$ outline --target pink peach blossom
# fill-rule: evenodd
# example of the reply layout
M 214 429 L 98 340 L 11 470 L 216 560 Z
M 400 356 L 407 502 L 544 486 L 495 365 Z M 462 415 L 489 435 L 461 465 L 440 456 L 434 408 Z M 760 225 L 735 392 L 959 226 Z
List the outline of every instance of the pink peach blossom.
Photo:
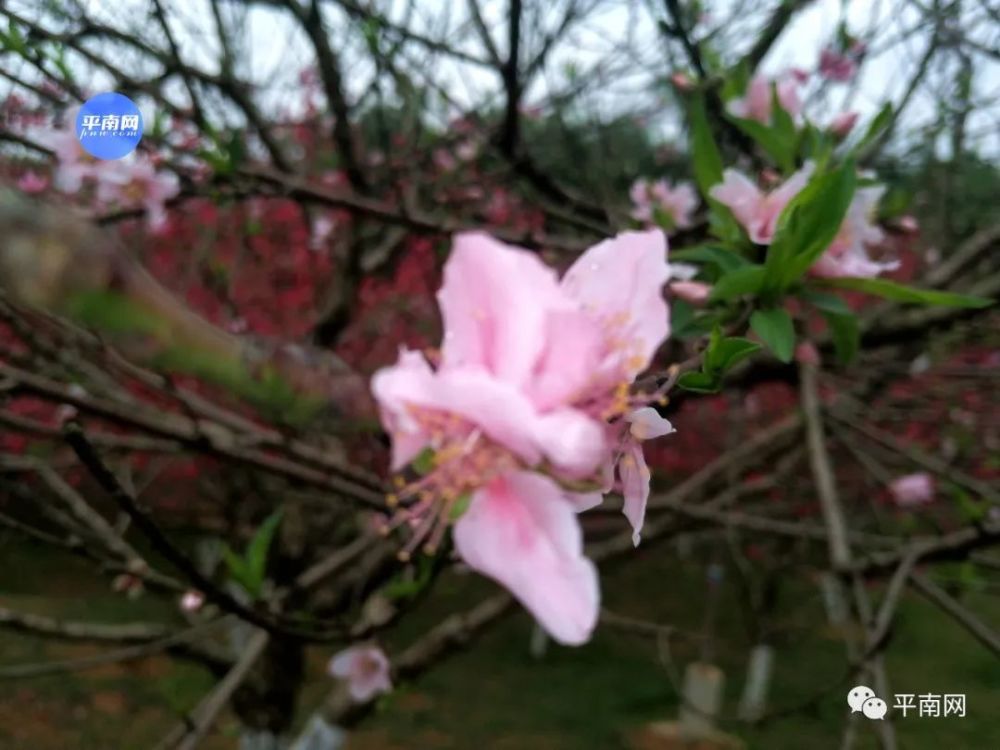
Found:
M 438 148 L 433 151 L 432 159 L 435 166 L 440 170 L 446 172 L 453 171 L 458 165 L 456 158 L 451 152 L 444 148 Z
M 681 91 L 691 91 L 694 87 L 694 82 L 689 75 L 683 72 L 676 72 L 670 75 L 670 80 L 674 87 Z
M 697 306 L 705 304 L 709 298 L 712 288 L 711 286 L 703 282 L 695 281 L 670 281 L 669 288 L 674 296 L 691 304 Z
M 906 475 L 897 478 L 889 485 L 889 489 L 895 503 L 901 507 L 908 507 L 925 504 L 932 502 L 934 495 L 934 484 L 933 479 L 927 472 L 920 472 Z
M 833 118 L 829 127 L 829 131 L 838 138 L 844 138 L 849 134 L 856 124 L 858 117 L 858 112 L 846 111 L 840 113 Z
M 813 342 L 807 340 L 801 342 L 795 347 L 794 354 L 795 361 L 801 364 L 819 365 L 821 360 L 819 352 Z
M 857 72 L 858 66 L 854 55 L 840 52 L 829 45 L 821 51 L 818 68 L 820 75 L 828 80 L 836 82 L 847 82 L 853 79 Z
M 901 231 L 908 233 L 914 233 L 918 232 L 920 228 L 919 221 L 912 215 L 908 214 L 902 216 L 897 219 L 897 225 Z
M 558 641 L 574 645 L 587 641 L 596 623 L 600 603 L 595 565 L 584 556 L 577 513 L 600 502 L 602 492 L 610 490 L 628 415 L 649 401 L 650 396 L 630 396 L 629 388 L 669 332 L 668 310 L 661 291 L 670 274 L 665 235 L 657 230 L 625 233 L 587 250 L 561 279 L 534 254 L 478 233 L 457 234 L 438 297 L 445 333 L 436 368 L 420 353 L 403 349 L 396 365 L 377 371 L 371 383 L 383 423 L 392 438 L 392 469 L 399 470 L 430 450 L 432 468 L 400 491 L 396 501 L 405 504 L 387 528 L 413 527 L 404 556 L 423 545 L 436 548 L 453 513 L 459 516 L 454 529 L 455 548 L 467 565 L 505 585 Z M 648 476 L 634 476 L 618 464 L 629 500 L 626 517 L 641 525 L 638 506 L 648 492 Z
M 181 610 L 188 613 L 193 613 L 198 611 L 203 605 L 205 601 L 204 594 L 198 591 L 192 590 L 188 590 L 180 597 L 179 604 Z
M 646 406 L 633 411 L 625 416 L 624 420 L 628 425 L 628 430 L 622 434 L 620 451 L 622 455 L 617 468 L 624 501 L 623 511 L 633 528 L 633 545 L 639 545 L 650 489 L 650 472 L 645 461 L 641 442 L 670 434 L 675 431 L 671 423 L 660 416 L 654 408 Z
M 474 140 L 464 140 L 458 144 L 455 150 L 455 154 L 458 159 L 464 162 L 470 161 L 476 158 L 479 153 L 480 147 L 478 143 Z
M 880 244 L 884 239 L 884 232 L 870 219 L 884 191 L 882 186 L 858 188 L 837 236 L 810 270 L 813 275 L 821 277 L 875 277 L 885 271 L 891 271 L 899 267 L 899 261 L 874 261 L 868 254 L 867 246 Z
M 773 80 L 761 75 L 753 77 L 748 85 L 744 96 L 730 101 L 727 106 L 727 111 L 736 117 L 755 120 L 768 125 L 771 120 L 773 102 L 772 83 L 774 83 L 778 101 L 782 108 L 794 118 L 801 112 L 801 101 L 797 90 L 803 81 L 793 72 L 788 72 Z
M 787 74 L 799 84 L 805 84 L 811 76 L 810 72 L 800 67 L 793 67 L 788 70 Z
M 147 224 L 152 231 L 157 232 L 165 226 L 167 218 L 165 203 L 179 193 L 179 180 L 173 172 L 157 172 L 151 160 L 137 153 L 132 158 L 103 163 L 94 167 L 92 173 L 97 183 L 97 199 L 102 203 L 126 207 L 140 207 L 145 209 Z
M 43 192 L 48 186 L 48 178 L 37 174 L 34 170 L 29 170 L 20 176 L 17 181 L 17 187 L 22 191 L 29 194 L 35 194 Z
M 348 690 L 352 698 L 359 703 L 365 703 L 373 699 L 376 695 L 390 692 L 392 688 L 389 660 L 381 649 L 372 645 L 359 645 L 350 647 L 336 654 L 329 662 L 328 670 L 332 677 L 347 681 Z
M 321 249 L 336 228 L 336 221 L 328 214 L 317 214 L 312 220 L 310 226 L 310 238 L 309 245 L 310 249 L 315 250 Z
M 655 224 L 657 210 L 670 218 L 674 228 L 684 229 L 691 225 L 691 215 L 698 204 L 697 195 L 691 183 L 683 182 L 671 185 L 664 180 L 652 181 L 640 179 L 631 186 L 630 195 L 633 204 L 632 217 L 649 226 Z
M 735 217 L 746 230 L 751 240 L 758 244 L 769 244 L 773 239 L 779 217 L 786 205 L 807 185 L 815 166 L 808 161 L 804 166 L 777 189 L 765 195 L 748 177 L 733 169 L 725 169 L 723 183 L 713 187 L 710 192 L 710 196 L 729 207 Z
M 55 130 L 44 134 L 41 138 L 42 142 L 54 152 L 57 162 L 53 183 L 59 191 L 69 194 L 75 194 L 82 188 L 84 181 L 93 176 L 93 171 L 96 165 L 96 160 L 85 152 L 75 134 L 72 130 Z

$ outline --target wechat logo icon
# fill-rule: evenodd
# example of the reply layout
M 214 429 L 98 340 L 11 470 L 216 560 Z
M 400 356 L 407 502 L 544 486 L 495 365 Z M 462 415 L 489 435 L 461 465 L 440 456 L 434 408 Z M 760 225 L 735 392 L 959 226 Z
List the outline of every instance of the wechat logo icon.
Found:
M 861 712 L 870 720 L 882 720 L 887 712 L 887 705 L 884 700 L 877 697 L 872 689 L 866 686 L 858 685 L 851 689 L 847 696 L 847 701 L 853 713 Z

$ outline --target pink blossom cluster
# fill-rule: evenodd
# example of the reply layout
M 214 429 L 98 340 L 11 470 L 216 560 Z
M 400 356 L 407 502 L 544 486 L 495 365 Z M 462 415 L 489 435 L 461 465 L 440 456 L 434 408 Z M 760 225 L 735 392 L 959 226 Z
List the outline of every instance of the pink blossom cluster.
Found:
M 348 690 L 352 698 L 359 703 L 368 702 L 378 695 L 392 691 L 389 661 L 383 651 L 375 645 L 366 644 L 352 646 L 336 654 L 329 662 L 328 671 L 332 677 L 346 681 Z
M 836 82 L 849 82 L 855 77 L 858 71 L 860 60 L 866 50 L 866 45 L 862 42 L 856 40 L 849 43 L 846 47 L 840 48 L 834 45 L 828 45 L 821 50 L 818 67 L 819 74 L 828 80 Z
M 629 193 L 633 206 L 631 214 L 633 218 L 647 226 L 656 225 L 658 217 L 664 217 L 671 223 L 667 230 L 688 228 L 692 222 L 691 216 L 698 204 L 697 195 L 691 183 L 683 182 L 672 185 L 665 180 L 652 181 L 641 179 L 634 182 Z
M 167 220 L 166 203 L 179 193 L 179 180 L 173 172 L 158 171 L 150 158 L 138 152 L 119 160 L 108 161 L 98 160 L 86 154 L 72 130 L 54 130 L 43 134 L 43 142 L 54 151 L 57 163 L 53 179 L 54 187 L 65 194 L 77 194 L 88 185 L 93 186 L 96 202 L 100 207 L 129 208 L 140 208 L 145 211 L 148 226 L 153 232 L 163 230 Z M 25 186 L 37 193 L 39 184 L 37 180 Z
M 814 275 L 825 277 L 873 277 L 898 267 L 898 261 L 875 261 L 870 256 L 867 248 L 883 243 L 884 233 L 871 218 L 884 191 L 882 185 L 858 188 L 836 237 L 810 270 Z M 725 169 L 723 182 L 713 187 L 709 193 L 712 197 L 730 208 L 734 216 L 746 230 L 751 240 L 756 243 L 766 245 L 773 241 L 779 217 L 786 206 L 807 184 L 814 170 L 814 165 L 809 162 L 777 188 L 765 193 L 747 176 L 734 169 Z
M 919 472 L 898 477 L 889 484 L 890 495 L 897 506 L 904 508 L 918 506 L 932 502 L 934 498 L 934 484 L 933 479 L 927 472 Z
M 440 352 L 423 353 L 402 348 L 397 363 L 376 373 L 371 383 L 383 423 L 392 438 L 392 469 L 397 472 L 397 492 L 388 499 L 399 508 L 383 529 L 409 528 L 411 536 L 401 556 L 437 549 L 452 523 L 456 550 L 467 565 L 505 585 L 558 641 L 572 645 L 587 641 L 598 619 L 599 589 L 596 567 L 585 555 L 577 514 L 602 503 L 603 495 L 617 485 L 624 495 L 624 510 L 638 544 L 651 478 L 643 456 L 642 442 L 674 431 L 652 405 L 663 397 L 661 393 L 633 393 L 632 385 L 669 333 L 669 314 L 662 290 L 671 275 L 662 231 L 628 232 L 589 248 L 561 278 L 533 252 L 502 243 L 482 233 L 457 234 L 437 297 L 445 328 Z
M 793 118 L 797 117 L 803 108 L 799 93 L 799 87 L 808 79 L 808 74 L 798 69 L 791 69 L 772 79 L 762 75 L 757 75 L 751 79 L 743 96 L 729 101 L 727 105 L 727 111 L 737 117 L 754 120 L 768 125 L 771 121 L 775 93 L 779 105 Z

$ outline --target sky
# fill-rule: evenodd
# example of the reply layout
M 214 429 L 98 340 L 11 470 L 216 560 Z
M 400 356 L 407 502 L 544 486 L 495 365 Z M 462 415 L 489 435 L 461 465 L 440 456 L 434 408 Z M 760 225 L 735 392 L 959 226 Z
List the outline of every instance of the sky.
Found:
M 873 32 L 868 44 L 871 52 L 856 85 L 830 87 L 819 97 L 814 84 L 806 98 L 816 119 L 829 118 L 842 109 L 856 110 L 864 120 L 873 116 L 887 100 L 898 101 L 928 42 L 927 30 L 912 30 L 919 15 L 912 5 L 922 0 L 817 0 L 798 13 L 765 60 L 763 70 L 774 75 L 792 66 L 814 70 L 820 48 L 830 39 L 842 17 L 854 34 Z M 607 79 L 587 101 L 597 111 L 649 109 L 648 123 L 668 136 L 677 131 L 677 106 L 668 99 L 649 96 L 669 73 L 654 18 L 662 17 L 662 3 L 652 0 L 585 0 L 597 8 L 553 53 L 545 70 L 526 94 L 527 104 L 540 102 L 568 85 L 570 64 L 583 71 L 604 61 L 608 66 Z M 297 73 L 309 62 L 310 43 L 288 14 L 265 6 L 221 0 L 227 19 L 247 30 L 233 42 L 248 56 L 250 70 L 266 109 L 294 110 L 302 105 Z M 440 58 L 431 65 L 413 65 L 414 74 L 435 76 L 459 109 L 474 109 L 499 102 L 498 76 L 493 71 Z M 1000 60 L 979 54 L 975 60 L 975 92 L 980 102 L 992 105 L 979 107 L 969 122 L 970 142 L 983 153 L 1000 155 Z M 209 69 L 216 67 L 218 48 L 208 0 L 177 0 L 170 4 L 173 28 L 185 58 Z M 409 26 L 478 55 L 485 54 L 469 24 L 464 0 L 417 0 Z M 718 27 L 723 49 L 742 52 L 752 34 L 752 23 L 759 23 L 776 3 L 751 0 L 719 0 L 703 3 L 707 17 L 697 28 L 699 33 Z M 349 91 L 358 99 L 370 88 L 372 65 L 356 32 L 345 42 L 343 16 L 331 0 L 326 18 L 335 47 L 340 54 Z M 153 20 L 143 17 L 147 0 L 83 0 L 91 13 L 111 25 L 148 29 Z M 939 95 L 924 91 L 913 99 L 903 121 L 906 128 L 918 128 L 937 119 Z M 487 23 L 498 30 L 498 47 L 504 55 L 503 36 L 508 0 L 479 0 Z M 976 37 L 985 47 L 1000 48 L 1000 22 L 990 26 L 977 23 Z M 390 19 L 405 19 L 409 0 L 382 0 L 376 3 Z M 953 69 L 932 69 L 929 82 L 942 90 L 952 85 Z M 543 25 L 554 26 L 566 0 L 553 0 Z M 530 18 L 525 25 L 530 49 L 543 31 Z M 964 0 L 969 16 L 986 17 L 976 7 L 991 0 Z M 27 11 L 38 4 L 31 0 L 10 0 Z M 619 54 L 626 39 L 634 55 Z

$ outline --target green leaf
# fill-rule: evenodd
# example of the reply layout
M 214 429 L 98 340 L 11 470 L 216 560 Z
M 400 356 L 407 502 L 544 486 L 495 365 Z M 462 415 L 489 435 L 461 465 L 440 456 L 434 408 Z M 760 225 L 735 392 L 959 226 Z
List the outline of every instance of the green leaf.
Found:
M 274 537 L 283 515 L 283 511 L 280 507 L 264 521 L 251 540 L 247 548 L 245 556 L 249 578 L 247 582 L 249 585 L 248 592 L 255 597 L 259 596 L 265 576 L 269 551 Z
M 703 194 L 707 196 L 710 189 L 722 180 L 723 162 L 709 123 L 705 108 L 704 98 L 700 95 L 696 95 L 691 98 L 689 109 L 691 150 L 692 154 L 694 175 L 697 183 Z
M 754 120 L 727 115 L 727 119 L 759 145 L 775 162 L 783 172 L 788 173 L 794 170 L 794 151 L 796 143 L 794 123 L 791 123 L 791 133 L 788 134 L 779 129 Z M 774 110 L 784 112 L 779 105 Z
M 710 332 L 717 321 L 714 313 L 699 311 L 688 303 L 680 299 L 675 299 L 671 306 L 671 336 L 680 339 L 700 338 Z
M 794 326 L 791 318 L 785 310 L 780 308 L 774 308 L 765 310 L 757 310 L 751 315 L 750 322 L 751 328 L 777 357 L 781 361 L 787 363 L 792 360 L 795 342 L 795 335 Z
M 724 273 L 750 265 L 744 257 L 737 253 L 719 246 L 707 245 L 702 245 L 670 252 L 670 261 L 710 264 L 715 266 Z
M 948 485 L 948 489 L 956 503 L 962 516 L 970 523 L 977 523 L 982 521 L 987 514 L 987 510 L 984 504 L 978 503 L 961 487 L 953 483 Z
M 361 29 L 366 43 L 371 54 L 377 58 L 379 55 L 379 37 L 381 26 L 378 18 L 374 17 L 368 17 L 361 23 Z
M 822 283 L 833 287 L 857 291 L 897 302 L 965 308 L 984 308 L 995 304 L 995 300 L 970 295 L 915 288 L 884 279 L 853 277 L 825 278 Z
M 61 44 L 56 44 L 50 56 L 65 81 L 71 83 L 75 81 L 73 73 L 66 61 L 65 56 L 65 47 Z
M 751 75 L 748 65 L 742 61 L 728 70 L 721 88 L 721 97 L 725 102 L 739 97 L 744 94 L 750 81 Z
M 809 184 L 793 198 L 780 215 L 774 239 L 768 250 L 765 266 L 767 270 L 766 291 L 780 293 L 801 276 L 828 247 L 840 229 L 853 197 L 856 179 L 853 163 L 848 162 L 828 174 L 813 177 Z
M 411 465 L 414 471 L 420 476 L 424 476 L 430 473 L 434 469 L 435 455 L 434 449 L 426 447 L 412 460 Z
M 225 155 L 228 165 L 228 171 L 232 172 L 242 164 L 245 159 L 245 147 L 243 139 L 238 131 L 232 133 L 226 145 Z
M 853 312 L 842 298 L 833 294 L 817 291 L 813 289 L 803 289 L 799 294 L 800 297 L 821 311 L 831 313 L 838 315 L 849 315 Z
M 709 231 L 711 235 L 726 243 L 736 246 L 745 245 L 747 241 L 744 231 L 729 207 L 710 197 L 706 199 L 709 207 Z
M 682 374 L 677 382 L 678 387 L 690 391 L 698 393 L 714 393 L 718 391 L 720 386 L 717 377 L 704 372 L 690 372 Z
M 229 570 L 230 577 L 235 581 L 248 590 L 249 572 L 244 558 L 238 555 L 226 544 L 222 550 L 224 560 Z
M 675 221 L 673 215 L 667 211 L 656 206 L 653 211 L 653 221 L 668 234 L 672 232 L 675 228 Z
M 433 560 L 431 556 L 420 556 L 415 560 L 413 565 L 407 567 L 381 588 L 381 593 L 392 601 L 414 598 L 431 580 L 433 572 Z
M 859 347 L 860 337 L 860 330 L 857 318 L 854 314 L 849 312 L 844 314 L 823 310 L 823 314 L 832 338 L 836 355 L 839 362 L 844 365 L 849 364 L 855 357 Z
M 864 135 L 851 150 L 852 155 L 860 153 L 867 149 L 870 144 L 874 142 L 891 123 L 894 116 L 892 102 L 887 102 L 875 117 L 870 124 Z
M 681 299 L 676 299 L 671 303 L 670 320 L 671 334 L 675 336 L 681 337 L 681 333 L 685 332 L 694 320 L 695 310 L 693 306 Z
M 24 57 L 28 57 L 28 48 L 24 38 L 19 29 L 12 20 L 8 22 L 8 33 L 2 36 L 4 48 L 15 52 Z
M 746 338 L 736 337 L 728 337 L 713 341 L 706 353 L 703 369 L 707 372 L 721 375 L 731 369 L 743 360 L 761 348 L 759 344 Z
M 797 129 L 793 119 L 789 112 L 784 109 L 777 94 L 776 84 L 772 83 L 772 116 L 773 122 L 772 129 L 776 136 L 783 145 L 782 153 L 787 154 L 787 163 L 781 167 L 789 172 L 794 171 L 794 160 L 798 137 Z
M 810 123 L 803 128 L 800 138 L 802 158 L 812 160 L 815 164 L 817 170 L 824 171 L 835 146 L 833 139 Z
M 756 294 L 761 288 L 765 280 L 765 267 L 754 264 L 749 264 L 743 267 L 734 270 L 722 276 L 713 287 L 709 299 L 713 301 L 726 300 L 748 294 Z
M 454 522 L 460 519 L 468 509 L 471 502 L 472 496 L 472 492 L 466 492 L 459 496 L 452 506 L 449 511 L 449 521 Z

